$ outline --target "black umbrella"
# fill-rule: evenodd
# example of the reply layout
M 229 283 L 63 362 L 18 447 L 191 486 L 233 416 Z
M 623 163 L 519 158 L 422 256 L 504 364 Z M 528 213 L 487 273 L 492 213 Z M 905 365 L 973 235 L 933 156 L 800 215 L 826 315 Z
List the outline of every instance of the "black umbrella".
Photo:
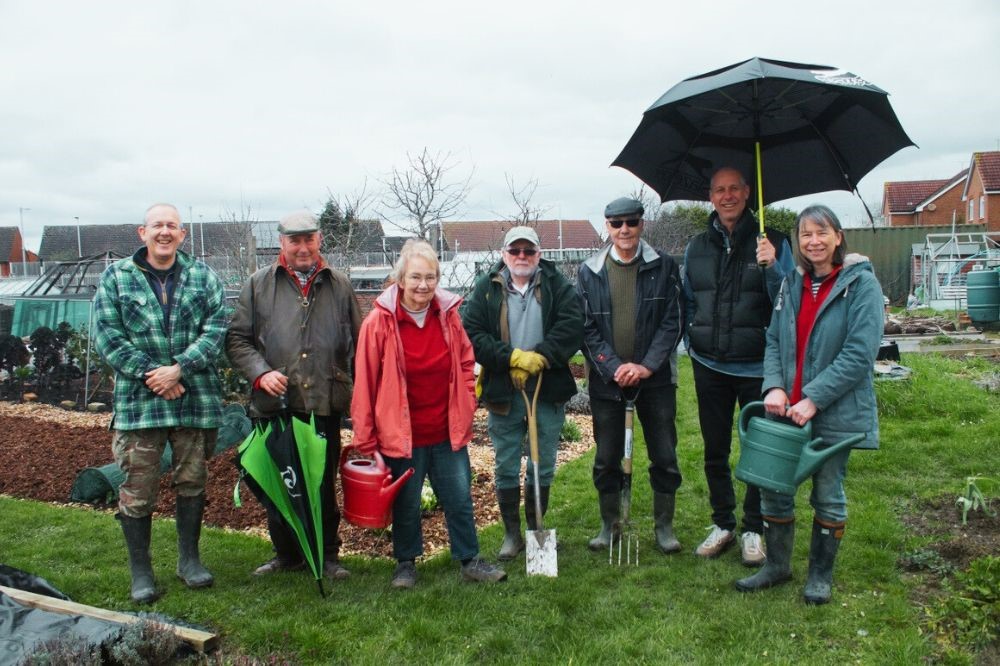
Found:
M 886 158 L 903 148 L 914 144 L 905 133 L 889 103 L 888 93 L 854 74 L 830 67 L 755 58 L 679 82 L 646 110 L 641 123 L 612 165 L 630 170 L 659 194 L 662 200 L 707 200 L 711 173 L 719 167 L 731 166 L 748 175 L 754 174 L 757 206 L 801 195 L 833 190 L 855 191 L 858 181 Z

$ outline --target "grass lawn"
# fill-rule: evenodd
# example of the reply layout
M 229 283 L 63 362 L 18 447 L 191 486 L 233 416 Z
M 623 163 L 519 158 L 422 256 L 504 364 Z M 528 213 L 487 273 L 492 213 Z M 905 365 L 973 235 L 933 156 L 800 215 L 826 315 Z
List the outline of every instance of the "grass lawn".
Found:
M 301 663 L 621 663 L 843 663 L 914 664 L 936 651 L 920 627 L 923 613 L 909 600 L 909 590 L 896 565 L 900 554 L 927 543 L 928 536 L 907 532 L 898 517 L 913 499 L 957 494 L 970 474 L 996 474 L 1000 464 L 1000 397 L 974 387 L 969 380 L 969 364 L 930 356 L 906 355 L 902 363 L 914 369 L 911 381 L 879 384 L 883 449 L 852 454 L 847 482 L 850 518 L 837 564 L 833 604 L 810 608 L 799 600 L 806 572 L 810 513 L 807 484 L 798 493 L 798 535 L 793 562 L 794 582 L 759 594 L 743 595 L 732 589 L 732 581 L 747 574 L 735 549 L 714 561 L 700 561 L 691 554 L 710 522 L 690 364 L 682 358 L 678 416 L 679 451 L 684 482 L 679 492 L 675 527 L 685 551 L 667 558 L 654 551 L 644 448 L 637 445 L 633 508 L 641 534 L 639 567 L 608 566 L 607 555 L 591 554 L 585 545 L 599 523 L 590 473 L 592 453 L 560 469 L 545 526 L 558 530 L 559 578 L 525 577 L 523 556 L 508 566 L 509 581 L 493 586 L 463 585 L 447 553 L 419 563 L 417 588 L 401 593 L 388 587 L 393 561 L 347 558 L 352 578 L 332 586 L 325 600 L 307 575 L 289 574 L 256 579 L 248 573 L 270 555 L 269 543 L 250 536 L 208 529 L 203 536 L 203 558 L 217 578 L 212 590 L 187 591 L 174 576 L 175 554 L 173 522 L 154 523 L 154 568 L 165 593 L 152 610 L 220 632 L 223 655 L 279 656 Z M 128 600 L 128 574 L 120 531 L 111 515 L 0 497 L 0 562 L 42 575 L 76 601 L 117 610 L 137 610 Z M 492 560 L 500 544 L 501 528 L 495 524 L 480 531 L 482 552 Z

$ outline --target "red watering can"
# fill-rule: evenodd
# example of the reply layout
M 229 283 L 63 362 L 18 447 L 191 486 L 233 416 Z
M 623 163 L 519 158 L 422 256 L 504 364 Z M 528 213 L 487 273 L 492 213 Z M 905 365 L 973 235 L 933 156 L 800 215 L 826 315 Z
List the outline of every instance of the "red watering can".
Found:
M 374 459 L 356 459 L 348 460 L 345 455 L 352 446 L 346 446 L 342 451 L 340 472 L 343 491 L 343 515 L 347 521 L 359 527 L 381 529 L 388 527 L 392 521 L 392 506 L 394 499 L 403 485 L 414 473 L 413 467 L 409 468 L 400 478 L 393 482 L 390 470 L 386 466 L 382 457 L 378 452 L 374 452 Z

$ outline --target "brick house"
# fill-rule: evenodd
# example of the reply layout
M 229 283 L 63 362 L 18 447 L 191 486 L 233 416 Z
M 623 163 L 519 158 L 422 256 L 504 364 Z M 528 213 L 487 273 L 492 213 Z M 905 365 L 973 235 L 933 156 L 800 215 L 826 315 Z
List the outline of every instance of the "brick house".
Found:
M 25 259 L 29 262 L 37 262 L 39 257 L 34 253 L 23 248 L 22 236 L 18 227 L 0 227 L 0 277 L 11 277 L 11 263 L 22 263 Z
M 1000 151 L 990 151 L 973 153 L 968 172 L 969 176 L 966 180 L 962 195 L 965 203 L 965 212 L 968 223 L 983 224 L 986 232 L 1000 232 Z
M 963 195 L 967 180 L 967 170 L 963 170 L 949 179 L 885 182 L 882 213 L 887 225 L 895 227 L 906 226 L 919 226 L 950 225 L 953 221 L 959 224 L 965 222 Z

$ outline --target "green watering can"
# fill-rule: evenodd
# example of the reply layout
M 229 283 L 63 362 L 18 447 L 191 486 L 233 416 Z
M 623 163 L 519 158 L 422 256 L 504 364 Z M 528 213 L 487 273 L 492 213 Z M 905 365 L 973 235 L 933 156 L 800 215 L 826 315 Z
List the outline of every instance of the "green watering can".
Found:
M 799 484 L 809 477 L 831 456 L 863 440 L 866 434 L 858 434 L 834 445 L 824 445 L 822 438 L 812 438 L 812 421 L 801 427 L 765 418 L 764 403 L 758 401 L 746 405 L 741 411 L 738 426 L 741 448 L 741 455 L 735 471 L 736 478 L 755 486 L 786 495 L 794 495 Z

